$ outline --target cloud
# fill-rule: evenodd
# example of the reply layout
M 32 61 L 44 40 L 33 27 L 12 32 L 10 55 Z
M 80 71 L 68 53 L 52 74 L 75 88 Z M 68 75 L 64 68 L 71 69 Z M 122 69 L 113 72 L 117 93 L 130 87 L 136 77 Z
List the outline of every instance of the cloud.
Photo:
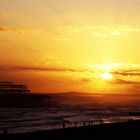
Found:
M 81 32 L 85 31 L 85 28 L 84 27 L 74 26 L 67 26 L 66 29 L 68 32 L 75 32 L 73 33 Z M 62 29 L 61 28 L 61 30 L 62 30 Z
M 140 28 L 138 27 L 131 26 L 129 25 L 106 25 L 102 26 L 86 25 L 81 26 L 71 25 L 71 26 L 69 25 L 65 27 L 59 27 L 58 30 L 60 33 L 68 32 L 69 33 L 81 33 L 86 32 L 84 33 L 89 33 L 94 36 L 98 38 L 104 38 L 111 37 L 124 36 L 131 33 L 140 33 Z
M 66 71 L 73 72 L 83 72 L 83 70 L 79 70 L 70 68 L 56 67 L 31 67 L 17 66 L 3 66 L 5 67 L 0 67 L 0 71 L 20 71 L 18 72 L 23 71 L 37 71 L 52 72 L 68 72 Z
M 117 71 L 110 72 L 114 75 L 118 75 L 125 76 L 140 76 L 140 70 L 119 70 Z
M 8 30 L 6 28 L 2 27 L 0 27 L 0 32 L 6 32 Z
M 40 30 L 31 30 L 23 29 L 15 28 L 11 28 L 0 26 L 0 32 L 14 32 L 20 34 L 26 34 L 35 35 L 40 33 L 42 31 Z
M 92 81 L 90 78 L 81 78 L 81 81 L 85 83 L 88 83 Z
M 135 85 L 136 84 L 140 84 L 140 82 L 131 81 L 127 80 L 119 79 L 114 79 L 106 82 L 109 82 L 107 83 L 116 84 L 130 84 Z
M 23 34 L 36 35 L 40 33 L 42 31 L 40 30 L 36 30 L 35 28 L 35 30 L 21 29 L 12 29 L 8 31 L 19 33 L 17 34 Z
M 127 34 L 136 32 L 140 33 L 140 28 L 135 27 L 126 25 L 118 25 L 116 26 L 110 25 L 106 26 L 87 26 L 86 29 L 92 34 L 97 37 L 104 38 L 109 37 L 122 36 L 127 35 Z
M 56 36 L 54 39 L 54 40 L 59 41 L 66 41 L 71 39 L 64 36 Z
M 57 59 L 55 55 L 51 54 L 46 56 L 45 56 L 39 59 L 35 62 L 37 65 L 42 64 L 49 66 L 47 65 L 54 65 L 52 66 L 56 65 L 60 65 L 63 63 L 61 61 Z

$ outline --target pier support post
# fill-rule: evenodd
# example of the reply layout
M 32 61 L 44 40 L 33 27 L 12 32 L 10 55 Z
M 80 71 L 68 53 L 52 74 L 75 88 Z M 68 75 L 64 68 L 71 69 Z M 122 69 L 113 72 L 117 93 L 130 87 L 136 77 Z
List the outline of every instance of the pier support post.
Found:
M 65 127 L 65 123 L 63 121 L 63 130 Z

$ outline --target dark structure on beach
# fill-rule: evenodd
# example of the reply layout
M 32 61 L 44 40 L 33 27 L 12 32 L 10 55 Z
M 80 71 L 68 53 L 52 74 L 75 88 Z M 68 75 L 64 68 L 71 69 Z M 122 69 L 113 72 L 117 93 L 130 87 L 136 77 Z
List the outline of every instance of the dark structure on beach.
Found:
M 13 94 L 11 95 L 18 94 L 26 94 L 30 93 L 30 91 L 27 86 L 27 85 L 20 84 L 16 84 L 11 82 L 0 82 L 0 95 L 9 95 Z
M 0 82 L 0 107 L 49 107 L 53 105 L 53 100 L 52 102 L 51 96 L 47 95 L 31 93 L 27 86 L 28 85 L 21 84 L 17 84 L 10 82 Z

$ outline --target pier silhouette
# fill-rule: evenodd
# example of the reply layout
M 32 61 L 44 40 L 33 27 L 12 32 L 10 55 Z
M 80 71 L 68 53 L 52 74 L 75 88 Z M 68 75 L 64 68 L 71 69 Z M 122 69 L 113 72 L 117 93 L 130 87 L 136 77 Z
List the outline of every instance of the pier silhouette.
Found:
M 16 107 L 25 107 L 23 108 L 29 107 L 33 108 L 38 107 L 50 107 L 54 105 L 54 103 L 51 98 L 51 96 L 44 94 L 40 94 L 32 93 L 31 94 L 30 89 L 28 89 L 27 85 L 23 84 L 18 84 L 10 82 L 4 81 L 0 81 L 0 107 L 9 107 L 7 108 Z

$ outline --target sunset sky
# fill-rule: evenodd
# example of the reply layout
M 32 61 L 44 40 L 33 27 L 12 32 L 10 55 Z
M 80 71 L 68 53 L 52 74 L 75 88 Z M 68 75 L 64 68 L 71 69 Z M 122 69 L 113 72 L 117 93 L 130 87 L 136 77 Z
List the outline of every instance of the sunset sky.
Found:
M 0 81 L 9 81 L 17 83 L 26 83 L 31 88 L 32 92 L 54 92 L 77 91 L 83 92 L 104 93 L 140 93 L 140 0 L 0 0 Z

